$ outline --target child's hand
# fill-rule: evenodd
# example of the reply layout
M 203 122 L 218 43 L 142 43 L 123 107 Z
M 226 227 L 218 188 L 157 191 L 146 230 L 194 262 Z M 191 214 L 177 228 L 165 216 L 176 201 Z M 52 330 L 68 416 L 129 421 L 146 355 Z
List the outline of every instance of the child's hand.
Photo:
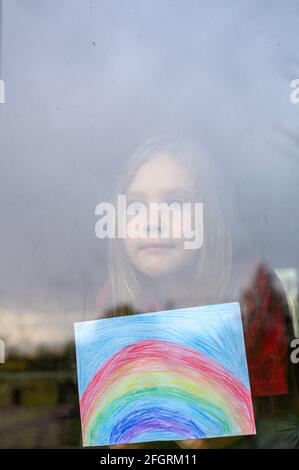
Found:
M 198 439 L 196 440 L 184 440 L 176 441 L 176 442 L 181 448 L 186 449 L 198 449 L 205 448 L 207 439 Z
M 110 449 L 139 449 L 146 448 L 146 443 L 134 443 L 132 444 L 118 444 L 109 446 Z
M 181 440 L 176 442 L 181 448 L 186 449 L 207 449 L 220 448 L 224 448 L 229 446 L 240 439 L 241 437 L 238 436 L 236 437 L 212 438 L 208 439 L 183 440 Z

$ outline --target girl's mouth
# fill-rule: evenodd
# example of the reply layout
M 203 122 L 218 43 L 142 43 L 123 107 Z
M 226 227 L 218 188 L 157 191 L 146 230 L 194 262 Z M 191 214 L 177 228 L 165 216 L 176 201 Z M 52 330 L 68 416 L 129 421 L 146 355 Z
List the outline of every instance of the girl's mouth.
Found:
M 169 243 L 165 243 L 158 241 L 160 242 L 149 242 L 142 245 L 141 244 L 140 250 L 141 250 L 148 253 L 162 253 L 168 251 L 173 248 L 174 248 L 174 244 Z

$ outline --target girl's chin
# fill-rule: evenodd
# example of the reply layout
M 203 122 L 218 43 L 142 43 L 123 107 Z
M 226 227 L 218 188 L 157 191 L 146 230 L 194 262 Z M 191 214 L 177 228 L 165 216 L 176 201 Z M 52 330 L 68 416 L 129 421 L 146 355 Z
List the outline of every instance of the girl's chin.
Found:
M 178 270 L 179 269 L 174 266 L 169 266 L 166 262 L 164 266 L 158 265 L 160 266 L 148 265 L 138 266 L 137 269 L 143 273 L 143 274 L 152 278 L 161 278 L 175 274 Z
M 172 253 L 172 256 L 154 255 L 148 255 L 137 258 L 134 263 L 135 267 L 145 275 L 151 277 L 162 277 L 174 275 L 182 272 L 190 264 L 190 260 L 185 257 L 179 256 Z
M 156 279 L 162 279 L 174 273 L 171 271 L 166 271 L 168 272 L 162 271 L 164 272 L 158 271 L 150 271 L 146 270 L 148 271 L 143 271 L 143 274 L 149 277 Z

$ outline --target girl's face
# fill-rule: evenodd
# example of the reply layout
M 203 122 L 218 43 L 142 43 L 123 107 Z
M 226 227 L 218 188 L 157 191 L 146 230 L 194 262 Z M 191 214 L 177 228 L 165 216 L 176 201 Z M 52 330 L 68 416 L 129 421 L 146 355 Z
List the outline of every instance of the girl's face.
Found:
M 124 246 L 127 257 L 137 270 L 146 275 L 152 277 L 163 276 L 176 273 L 191 266 L 196 260 L 198 251 L 193 249 L 185 249 L 184 244 L 184 238 L 174 238 L 174 233 L 184 233 L 182 223 L 184 219 L 182 203 L 191 202 L 194 198 L 194 192 L 189 180 L 188 175 L 181 163 L 171 156 L 166 154 L 158 154 L 138 168 L 127 192 L 127 207 L 140 207 L 140 202 L 147 210 L 147 216 L 141 217 L 142 235 L 134 238 L 127 236 L 124 240 Z M 174 204 L 175 208 L 169 212 L 170 216 L 169 223 L 169 235 L 166 239 L 162 234 L 165 227 L 162 220 L 152 216 L 150 209 L 152 203 L 159 203 Z M 129 215 L 126 220 L 127 225 L 133 221 L 135 215 Z M 151 231 L 156 233 L 153 238 Z

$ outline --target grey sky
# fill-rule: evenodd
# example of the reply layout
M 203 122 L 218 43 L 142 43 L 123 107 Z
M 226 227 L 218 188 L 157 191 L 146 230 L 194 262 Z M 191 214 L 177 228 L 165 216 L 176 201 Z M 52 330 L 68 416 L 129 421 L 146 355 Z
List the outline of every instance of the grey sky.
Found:
M 0 211 L 1 218 L 0 241 L 1 264 L 0 303 L 4 312 L 27 313 L 52 319 L 60 312 L 70 321 L 82 319 L 84 310 L 93 311 L 96 290 L 104 278 L 105 250 L 94 234 L 96 204 L 108 197 L 121 164 L 139 144 L 149 137 L 164 133 L 182 137 L 194 137 L 208 147 L 222 170 L 225 181 L 232 190 L 241 214 L 240 236 L 244 240 L 244 251 L 253 249 L 274 267 L 291 266 L 299 267 L 298 209 L 299 205 L 298 176 L 299 105 L 290 102 L 290 81 L 299 77 L 299 1 L 204 1 L 24 0 L 4 0 L 2 24 L 2 76 L 6 84 L 6 105 L 0 105 L 0 156 L 1 160 Z

